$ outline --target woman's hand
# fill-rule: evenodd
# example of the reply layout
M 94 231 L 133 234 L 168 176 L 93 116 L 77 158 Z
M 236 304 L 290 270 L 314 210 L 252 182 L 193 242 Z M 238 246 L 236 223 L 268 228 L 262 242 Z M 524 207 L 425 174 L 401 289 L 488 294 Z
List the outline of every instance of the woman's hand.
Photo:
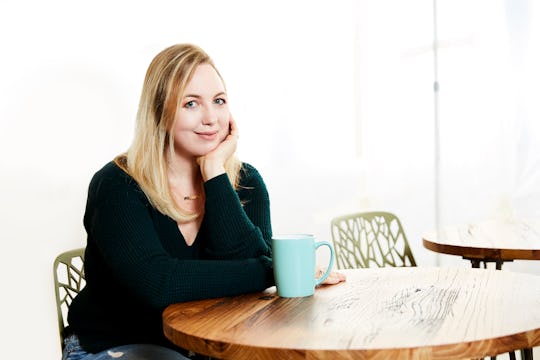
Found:
M 346 276 L 343 274 L 338 272 L 332 271 L 328 276 L 321 284 L 331 285 L 346 281 Z M 317 267 L 316 274 L 316 278 L 319 278 L 323 276 L 326 271 L 327 270 L 318 266 Z
M 234 120 L 231 115 L 229 126 L 229 133 L 225 139 L 213 150 L 207 154 L 198 158 L 197 161 L 200 167 L 203 179 L 205 181 L 222 174 L 225 173 L 225 162 L 233 155 L 236 150 L 238 138 L 238 129 Z

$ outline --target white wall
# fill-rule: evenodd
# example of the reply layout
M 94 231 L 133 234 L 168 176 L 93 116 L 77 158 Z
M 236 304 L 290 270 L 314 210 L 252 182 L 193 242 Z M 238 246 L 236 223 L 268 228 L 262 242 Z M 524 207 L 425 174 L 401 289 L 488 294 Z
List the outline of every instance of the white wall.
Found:
M 540 8 L 538 2 L 529 0 L 440 0 L 438 4 L 438 21 L 439 51 L 441 169 L 439 198 L 440 202 L 439 214 L 442 226 L 466 222 L 474 222 L 489 218 L 530 218 L 540 216 L 540 106 L 538 102 L 540 73 L 538 66 L 540 55 Z M 539 261 L 516 261 L 504 265 L 504 269 L 540 274 Z M 440 258 L 443 265 L 453 260 L 446 256 Z
M 322 1 L 274 1 L 265 3 L 242 1 L 66 1 L 21 0 L 0 2 L 0 182 L 0 282 L 3 288 L 0 310 L 0 358 L 28 358 L 55 359 L 60 357 L 53 288 L 52 261 L 61 251 L 85 245 L 82 221 L 87 186 L 91 176 L 102 165 L 127 148 L 130 143 L 139 93 L 146 68 L 156 52 L 174 43 L 191 42 L 198 44 L 211 54 L 227 81 L 232 108 L 241 130 L 240 156 L 260 169 L 271 191 L 275 232 L 308 231 L 327 238 L 329 233 L 328 209 L 339 208 L 343 192 L 355 191 L 359 171 L 336 168 L 330 174 L 325 167 L 338 155 L 344 162 L 354 158 L 355 134 L 347 130 L 354 127 L 354 9 L 352 1 L 333 3 Z M 329 189 L 327 184 L 334 181 L 343 189 Z

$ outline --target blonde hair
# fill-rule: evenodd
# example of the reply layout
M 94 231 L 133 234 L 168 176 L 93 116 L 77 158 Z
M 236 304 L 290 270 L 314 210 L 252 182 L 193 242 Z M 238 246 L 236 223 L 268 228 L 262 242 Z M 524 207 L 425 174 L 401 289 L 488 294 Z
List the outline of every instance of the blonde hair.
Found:
M 200 47 L 190 44 L 178 44 L 165 49 L 155 56 L 148 68 L 144 82 L 137 113 L 135 134 L 132 144 L 126 153 L 118 156 L 115 160 L 116 164 L 134 178 L 153 206 L 162 213 L 179 222 L 190 221 L 202 215 L 202 213 L 189 213 L 179 207 L 174 200 L 169 188 L 167 170 L 166 151 L 174 154 L 174 132 L 172 131 L 178 102 L 183 96 L 187 85 L 191 79 L 197 67 L 202 64 L 210 64 L 222 78 L 211 59 Z M 241 162 L 233 155 L 225 164 L 226 172 L 234 188 L 238 187 Z

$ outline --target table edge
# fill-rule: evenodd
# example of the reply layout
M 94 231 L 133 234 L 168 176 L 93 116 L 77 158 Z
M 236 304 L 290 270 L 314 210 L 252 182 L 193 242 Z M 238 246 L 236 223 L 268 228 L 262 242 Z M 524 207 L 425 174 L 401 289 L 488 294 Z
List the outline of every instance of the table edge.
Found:
M 507 261 L 518 260 L 540 260 L 540 250 L 536 249 L 516 249 L 494 248 L 467 246 L 440 243 L 429 239 L 422 238 L 423 247 L 434 252 L 452 255 L 461 256 L 465 258 L 473 258 L 481 260 L 486 259 Z

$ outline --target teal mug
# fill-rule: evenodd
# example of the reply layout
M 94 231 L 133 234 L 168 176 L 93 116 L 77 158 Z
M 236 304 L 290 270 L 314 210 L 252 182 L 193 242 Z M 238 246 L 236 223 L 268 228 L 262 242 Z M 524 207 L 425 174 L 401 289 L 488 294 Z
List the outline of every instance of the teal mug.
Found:
M 273 269 L 277 290 L 279 296 L 288 298 L 293 297 L 303 297 L 313 295 L 316 286 L 322 283 L 328 276 L 332 269 L 334 258 L 334 252 L 330 243 L 326 241 L 315 241 L 314 235 L 304 234 L 289 234 L 285 235 L 277 235 L 272 237 L 273 265 Z M 316 260 L 316 250 L 323 245 L 328 247 L 330 251 L 330 260 L 326 271 L 318 280 L 315 276 Z

